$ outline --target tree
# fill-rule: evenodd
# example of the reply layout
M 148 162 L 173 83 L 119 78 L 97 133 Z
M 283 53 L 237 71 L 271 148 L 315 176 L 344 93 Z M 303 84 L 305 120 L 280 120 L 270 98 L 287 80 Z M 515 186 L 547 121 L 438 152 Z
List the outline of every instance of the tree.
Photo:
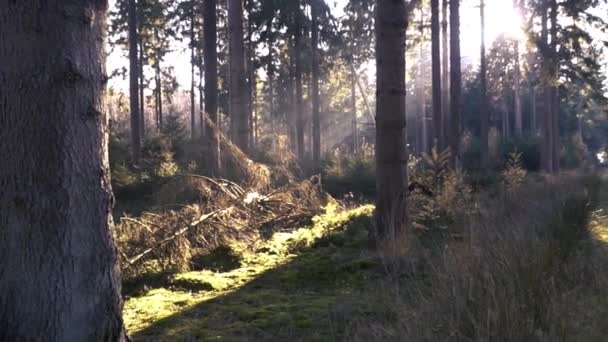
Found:
M 403 239 L 407 233 L 406 195 L 407 191 L 407 164 L 408 156 L 406 144 L 405 72 L 406 14 L 406 6 L 404 1 L 384 0 L 378 0 L 376 11 L 376 65 L 377 69 L 376 120 L 376 164 L 377 170 L 376 183 L 377 189 L 376 214 L 377 243 L 397 242 Z
M 120 279 L 115 248 L 111 238 L 112 208 L 107 142 L 108 119 L 103 108 L 102 93 L 106 83 L 104 42 L 105 38 L 107 1 L 89 0 L 66 2 L 57 0 L 47 1 L 42 11 L 37 1 L 1 1 L 0 6 L 0 89 L 0 135 L 2 139 L 0 153 L 7 162 L 0 169 L 0 225 L 1 229 L 0 248 L 0 341 L 124 341 L 121 313 Z
M 129 52 L 130 101 L 131 135 L 132 155 L 135 162 L 139 161 L 141 150 L 141 138 L 140 133 L 142 133 L 141 125 L 140 106 L 140 100 L 143 101 L 139 96 L 139 73 L 140 69 L 138 57 L 138 46 L 139 38 L 137 30 L 137 6 L 135 0 L 128 0 L 128 30 Z
M 321 145 L 320 117 L 319 78 L 318 38 L 318 25 L 319 7 L 318 0 L 311 0 L 312 32 L 311 36 L 312 54 L 312 101 L 313 123 L 313 160 L 316 166 L 320 163 Z
M 442 0 L 442 18 L 441 27 L 442 35 L 441 33 L 442 43 L 442 97 L 442 121 L 441 134 L 443 143 L 442 150 L 449 146 L 448 128 L 449 122 L 449 109 L 450 105 L 449 92 L 449 47 L 448 42 L 449 38 L 448 31 L 448 15 L 449 9 L 448 4 L 448 0 Z
M 440 38 L 439 15 L 439 0 L 431 0 L 431 30 L 432 50 L 431 54 L 432 64 L 432 85 L 433 119 L 433 131 L 435 143 L 436 144 L 441 147 L 443 146 L 441 131 L 442 123 L 442 101 L 441 97 L 442 93 L 441 76 Z
M 221 173 L 221 162 L 219 137 L 218 104 L 218 64 L 217 41 L 217 16 L 216 9 L 217 5 L 216 0 L 204 0 L 203 15 L 203 33 L 204 37 L 203 50 L 205 73 L 205 97 L 205 116 L 216 129 L 207 129 L 207 163 L 211 173 L 218 175 Z
M 296 147 L 298 158 L 303 161 L 304 157 L 305 151 L 304 140 L 304 116 L 302 82 L 302 53 L 303 49 L 302 44 L 302 15 L 300 5 L 300 0 L 293 0 L 293 23 L 294 45 L 294 72 L 295 92 L 296 126 Z
M 459 149 L 461 132 L 461 112 L 462 108 L 461 89 L 462 85 L 461 74 L 460 32 L 460 0 L 452 0 L 450 3 L 450 88 L 450 124 L 451 128 L 450 143 L 452 154 L 452 162 L 457 165 L 460 155 Z
M 230 72 L 230 111 L 234 140 L 237 146 L 245 153 L 249 152 L 249 117 L 247 109 L 247 82 L 245 66 L 245 55 L 243 31 L 243 0 L 229 0 L 228 5 L 229 38 Z
M 481 37 L 480 58 L 480 76 L 481 86 L 480 121 L 480 138 L 481 166 L 483 170 L 487 169 L 489 165 L 489 111 L 487 92 L 487 69 L 486 58 L 485 35 L 485 4 L 484 0 L 480 0 Z

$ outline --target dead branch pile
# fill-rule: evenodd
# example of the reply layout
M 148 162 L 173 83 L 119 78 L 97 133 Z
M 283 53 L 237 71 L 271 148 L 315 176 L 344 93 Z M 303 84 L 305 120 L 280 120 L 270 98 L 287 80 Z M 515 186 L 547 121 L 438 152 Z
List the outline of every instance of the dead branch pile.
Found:
M 122 217 L 116 225 L 116 236 L 123 273 L 128 277 L 147 271 L 189 270 L 192 256 L 209 253 L 219 247 L 238 242 L 239 246 L 252 246 L 256 241 L 270 237 L 273 232 L 297 228 L 308 224 L 313 216 L 317 214 L 327 199 L 314 179 L 292 184 L 268 193 L 260 193 L 255 190 L 246 189 L 231 181 L 223 179 L 216 179 L 195 175 L 186 175 L 177 177 L 163 186 L 155 197 L 158 207 L 137 217 Z

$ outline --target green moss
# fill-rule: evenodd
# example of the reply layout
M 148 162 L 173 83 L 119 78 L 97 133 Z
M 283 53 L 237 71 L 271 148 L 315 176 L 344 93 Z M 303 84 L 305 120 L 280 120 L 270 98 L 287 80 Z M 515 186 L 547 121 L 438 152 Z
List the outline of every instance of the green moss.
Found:
M 330 203 L 325 209 L 325 213 L 313 219 L 312 225 L 289 232 L 277 232 L 267 241 L 259 243 L 253 248 L 236 244 L 210 256 L 200 257 L 193 261 L 201 270 L 172 275 L 162 282 L 154 283 L 158 287 L 140 292 L 138 297 L 129 298 L 126 302 L 124 316 L 128 331 L 137 339 L 154 340 L 178 340 L 188 338 L 213 341 L 288 340 L 293 336 L 306 336 L 305 341 L 330 341 L 339 340 L 342 332 L 331 326 L 331 316 L 337 297 L 360 285 L 372 274 L 377 262 L 361 254 L 362 247 L 367 238 L 373 206 L 365 206 L 349 211 L 340 211 L 336 203 Z

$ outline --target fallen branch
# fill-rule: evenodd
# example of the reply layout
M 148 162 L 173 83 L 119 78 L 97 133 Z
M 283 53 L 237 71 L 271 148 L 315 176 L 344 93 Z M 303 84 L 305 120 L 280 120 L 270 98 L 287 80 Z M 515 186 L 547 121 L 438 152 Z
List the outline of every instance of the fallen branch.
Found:
M 158 242 L 153 246 L 147 249 L 141 253 L 131 259 L 125 259 L 129 266 L 131 266 L 139 260 L 156 249 L 162 246 L 178 237 L 182 235 L 192 228 L 197 226 L 202 223 L 216 216 L 220 213 L 227 210 L 231 209 L 232 205 L 231 207 L 218 209 L 207 214 L 202 215 L 198 220 L 194 221 L 187 226 L 177 231 L 168 237 Z

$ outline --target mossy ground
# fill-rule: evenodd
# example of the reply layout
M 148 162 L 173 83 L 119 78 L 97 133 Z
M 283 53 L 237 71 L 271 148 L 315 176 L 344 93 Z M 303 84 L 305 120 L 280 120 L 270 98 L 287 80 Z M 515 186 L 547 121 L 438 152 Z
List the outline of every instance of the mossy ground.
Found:
M 125 302 L 124 317 L 128 332 L 137 340 L 146 341 L 205 340 L 246 341 L 284 340 L 329 341 L 340 340 L 343 332 L 334 323 L 333 310 L 337 299 L 348 295 L 365 284 L 368 278 L 379 275 L 378 261 L 366 250 L 367 232 L 373 206 L 364 206 L 348 211 L 339 211 L 335 204 L 329 204 L 323 215 L 314 218 L 312 226 L 288 232 L 275 233 L 271 239 L 260 243 L 253 248 L 236 245 L 230 247 L 234 253 L 228 253 L 230 268 L 216 267 L 220 260 L 214 259 L 208 268 L 169 276 L 163 281 L 156 281 Z M 239 255 L 240 261 L 233 260 L 235 255 Z

